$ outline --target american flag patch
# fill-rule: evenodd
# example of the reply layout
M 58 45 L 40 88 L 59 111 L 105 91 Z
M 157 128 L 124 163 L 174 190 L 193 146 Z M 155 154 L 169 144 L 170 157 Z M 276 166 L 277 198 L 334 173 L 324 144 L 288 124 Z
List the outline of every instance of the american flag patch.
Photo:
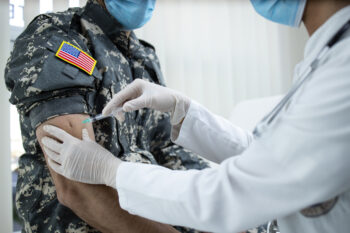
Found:
M 58 50 L 56 53 L 56 57 L 57 57 L 81 69 L 86 72 L 90 75 L 92 74 L 96 64 L 96 60 L 94 59 L 86 53 L 75 46 L 65 41 L 63 41 Z

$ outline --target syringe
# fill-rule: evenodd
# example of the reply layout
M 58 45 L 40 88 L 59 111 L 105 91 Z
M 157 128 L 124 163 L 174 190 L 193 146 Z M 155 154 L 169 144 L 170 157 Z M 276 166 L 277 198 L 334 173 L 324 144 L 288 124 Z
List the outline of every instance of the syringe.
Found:
M 90 123 L 98 121 L 109 117 L 113 117 L 115 115 L 119 112 L 123 111 L 123 108 L 122 107 L 118 107 L 116 110 L 112 111 L 112 113 L 108 115 L 103 115 L 102 113 L 86 119 L 82 122 L 83 124 L 88 123 Z

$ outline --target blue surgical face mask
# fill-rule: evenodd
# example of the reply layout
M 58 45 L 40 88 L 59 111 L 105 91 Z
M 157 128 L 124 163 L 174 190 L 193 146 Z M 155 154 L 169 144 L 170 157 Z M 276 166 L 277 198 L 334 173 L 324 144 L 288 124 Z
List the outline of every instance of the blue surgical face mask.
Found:
M 123 29 L 128 30 L 133 30 L 141 27 L 147 23 L 151 19 L 153 11 L 154 11 L 155 5 L 156 0 L 105 0 L 105 4 L 108 11 L 121 25 Z
M 306 3 L 306 0 L 250 0 L 255 9 L 257 13 L 269 20 L 282 24 L 294 27 L 298 27 L 300 25 L 303 15 Z

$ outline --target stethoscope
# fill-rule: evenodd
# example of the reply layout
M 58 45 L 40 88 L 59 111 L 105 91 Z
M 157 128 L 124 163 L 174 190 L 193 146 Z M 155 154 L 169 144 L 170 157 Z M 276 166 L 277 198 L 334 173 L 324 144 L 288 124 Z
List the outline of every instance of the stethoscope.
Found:
M 316 57 L 306 69 L 301 73 L 300 78 L 291 88 L 282 100 L 275 106 L 271 112 L 267 115 L 258 123 L 253 132 L 254 137 L 257 138 L 261 136 L 261 135 L 281 112 L 286 104 L 288 103 L 296 92 L 311 76 L 310 74 L 312 73 L 319 63 L 327 53 L 331 47 L 337 43 L 344 34 L 350 27 L 350 21 L 349 19 L 338 31 L 329 41 L 324 48 L 320 51 Z
M 350 27 L 350 20 L 348 20 L 338 31 L 329 41 L 324 48 L 320 51 L 316 57 L 306 69 L 302 73 L 298 82 L 294 84 L 283 99 L 275 106 L 271 112 L 267 115 L 258 123 L 253 132 L 254 138 L 260 137 L 263 132 L 268 128 L 274 120 L 280 113 L 283 109 L 285 105 L 289 102 L 298 89 L 311 77 L 311 72 L 315 69 L 317 65 L 323 58 L 327 53 L 331 47 L 335 45 Z M 279 230 L 276 219 L 272 221 L 267 224 L 267 233 L 279 233 Z

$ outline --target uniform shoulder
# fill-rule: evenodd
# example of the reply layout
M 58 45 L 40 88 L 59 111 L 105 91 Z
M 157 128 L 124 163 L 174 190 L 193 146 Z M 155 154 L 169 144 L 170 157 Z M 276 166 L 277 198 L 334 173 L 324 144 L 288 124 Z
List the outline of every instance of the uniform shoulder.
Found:
M 139 39 L 140 42 L 144 47 L 149 48 L 150 48 L 155 51 L 155 47 L 153 45 L 146 41 L 141 39 Z
M 74 15 L 79 14 L 83 11 L 83 8 L 70 8 L 65 11 L 57 12 L 55 12 L 46 14 L 47 16 L 51 18 L 52 23 L 56 26 L 61 27 L 70 26 Z
M 20 38 L 26 37 L 28 36 L 32 36 L 36 34 L 39 34 L 48 29 L 56 28 L 56 30 L 60 30 L 67 31 L 70 29 L 71 23 L 75 14 L 80 12 L 82 8 L 69 8 L 68 10 L 60 12 L 49 13 L 41 14 L 35 17 L 19 37 Z

